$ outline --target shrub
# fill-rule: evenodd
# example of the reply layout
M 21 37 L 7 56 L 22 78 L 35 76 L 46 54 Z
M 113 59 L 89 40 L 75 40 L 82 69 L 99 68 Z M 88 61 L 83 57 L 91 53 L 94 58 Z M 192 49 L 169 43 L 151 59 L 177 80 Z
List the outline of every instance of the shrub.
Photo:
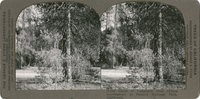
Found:
M 101 77 L 100 72 L 100 68 L 89 68 L 91 69 L 87 70 L 86 75 L 89 75 L 95 79 L 92 80 L 100 80 L 100 75 Z
M 18 52 L 16 52 L 16 69 L 21 69 L 21 60 L 20 53 Z
M 49 82 L 47 83 L 52 83 L 56 81 L 59 81 L 63 79 L 63 73 L 62 75 L 63 66 L 62 68 L 63 59 L 61 55 L 61 50 L 57 49 L 52 49 L 48 51 L 41 51 L 37 53 L 37 58 L 36 56 L 37 62 L 37 63 L 40 74 L 44 81 Z
M 72 56 L 72 62 L 71 60 L 72 65 L 71 63 L 72 67 L 72 79 L 75 80 L 81 80 L 82 77 L 86 75 L 87 75 L 87 71 L 90 70 L 91 66 L 90 61 L 89 61 L 82 56 L 83 55 L 77 54 Z
M 129 67 L 130 67 L 130 72 L 128 72 L 132 75 L 128 76 L 127 75 L 127 79 L 129 79 L 129 83 L 130 82 L 147 83 L 147 81 L 153 81 L 154 77 L 154 71 L 153 73 L 154 67 L 152 65 L 154 58 L 153 51 L 150 49 L 145 48 L 140 51 L 135 50 L 131 51 L 133 52 L 129 51 L 129 58 L 131 63 Z
M 68 59 L 62 56 L 61 51 L 62 50 L 56 49 L 52 49 L 48 51 L 41 51 L 37 53 L 37 57 L 36 58 L 38 63 L 37 63 L 39 70 L 39 71 L 42 77 L 45 76 L 44 78 L 49 82 L 62 81 L 66 80 L 66 77 L 68 80 L 68 65 L 70 65 L 66 62 L 68 62 Z M 71 58 L 71 67 L 72 79 L 75 80 L 80 80 L 86 76 L 87 75 L 93 78 L 97 77 L 96 74 L 97 71 L 96 70 L 92 70 L 91 67 L 90 61 L 89 61 L 82 56 L 82 55 L 75 53 L 77 54 L 72 55 Z M 86 78 L 88 78 L 87 76 Z
M 170 56 L 164 56 L 163 59 L 163 66 L 164 64 L 163 71 L 163 76 L 165 80 L 172 81 L 178 81 L 180 80 L 176 78 L 178 77 L 179 78 L 184 78 L 185 74 L 185 70 L 184 67 L 185 67 L 183 63 L 181 61 L 174 57 Z

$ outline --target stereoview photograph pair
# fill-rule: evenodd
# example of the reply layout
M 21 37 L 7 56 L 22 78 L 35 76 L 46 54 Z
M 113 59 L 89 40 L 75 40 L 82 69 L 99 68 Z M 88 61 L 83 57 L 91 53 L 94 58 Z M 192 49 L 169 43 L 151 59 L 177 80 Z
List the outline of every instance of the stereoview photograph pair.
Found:
M 4 0 L 1 4 L 0 10 L 1 16 L 0 22 L 1 24 L 0 30 L 1 36 L 0 43 L 1 89 L 1 97 L 4 99 L 92 99 L 110 99 L 159 98 L 169 98 L 194 99 L 199 96 L 199 16 L 199 2 L 195 0 L 131 0 L 127 1 L 123 0 L 70 0 L 72 1 L 65 0 L 61 1 L 57 0 Z

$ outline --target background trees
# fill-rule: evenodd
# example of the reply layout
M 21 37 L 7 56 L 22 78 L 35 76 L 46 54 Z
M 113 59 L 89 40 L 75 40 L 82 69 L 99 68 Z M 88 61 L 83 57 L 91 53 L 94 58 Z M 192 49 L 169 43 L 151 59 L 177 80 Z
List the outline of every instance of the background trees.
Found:
M 66 70 L 64 72 L 68 72 L 69 80 L 72 79 L 71 74 L 71 66 L 76 64 L 71 64 L 71 58 L 72 56 L 78 58 L 76 57 L 80 58 L 79 54 L 80 55 L 81 55 L 87 60 L 92 60 L 97 61 L 99 48 L 99 43 L 98 45 L 99 40 L 98 38 L 100 34 L 100 22 L 98 21 L 99 17 L 92 8 L 89 7 L 82 4 L 74 3 L 61 2 L 59 3 L 54 3 L 42 4 L 36 5 L 41 8 L 44 15 L 43 18 L 42 18 L 47 29 L 56 31 L 57 32 L 61 35 L 62 35 L 62 39 L 60 40 L 59 49 L 62 50 L 62 54 L 66 57 L 67 55 L 67 65 L 68 65 Z

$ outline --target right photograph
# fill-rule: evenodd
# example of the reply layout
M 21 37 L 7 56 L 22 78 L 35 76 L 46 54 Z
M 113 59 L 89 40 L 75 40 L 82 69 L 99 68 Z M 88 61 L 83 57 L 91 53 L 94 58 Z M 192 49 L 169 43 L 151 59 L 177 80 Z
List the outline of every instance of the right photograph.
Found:
M 107 9 L 103 14 L 101 18 L 101 32 L 100 48 L 99 61 L 95 64 L 101 67 L 101 85 L 102 89 L 186 89 L 186 79 L 185 75 L 186 71 L 185 50 L 185 28 L 184 19 L 181 13 L 178 9 L 173 6 L 157 2 L 128 2 L 126 3 L 117 4 Z

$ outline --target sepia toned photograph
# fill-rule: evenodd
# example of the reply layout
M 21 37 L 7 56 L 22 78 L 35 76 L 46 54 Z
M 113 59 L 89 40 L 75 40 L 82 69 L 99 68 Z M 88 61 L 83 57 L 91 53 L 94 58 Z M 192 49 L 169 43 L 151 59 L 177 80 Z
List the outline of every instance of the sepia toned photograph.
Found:
M 18 17 L 16 25 L 15 50 L 16 56 L 15 60 L 16 68 L 16 90 L 91 90 L 114 89 L 186 89 L 186 78 L 185 39 L 185 23 L 181 12 L 175 7 L 166 4 L 155 2 L 127 2 L 114 5 L 108 8 L 100 17 L 93 8 L 83 4 L 68 2 L 52 2 L 50 3 L 41 3 L 29 6 L 21 11 Z
M 101 89 L 100 70 L 101 68 L 93 64 L 98 61 L 100 49 L 99 45 L 100 43 L 100 22 L 98 14 L 90 7 L 82 4 L 77 3 L 63 2 L 55 2 L 51 3 L 42 3 L 35 5 L 30 6 L 23 10 L 20 14 L 17 21 L 16 30 L 16 90 L 54 90 L 87 89 Z
M 101 38 L 101 50 L 100 54 L 101 74 L 101 78 L 103 88 L 116 89 L 184 89 L 186 80 L 185 73 L 185 26 L 183 16 L 179 10 L 172 6 L 156 2 L 126 2 L 128 3 L 123 3 L 112 6 L 108 10 L 104 12 L 101 18 L 101 29 L 102 33 Z

